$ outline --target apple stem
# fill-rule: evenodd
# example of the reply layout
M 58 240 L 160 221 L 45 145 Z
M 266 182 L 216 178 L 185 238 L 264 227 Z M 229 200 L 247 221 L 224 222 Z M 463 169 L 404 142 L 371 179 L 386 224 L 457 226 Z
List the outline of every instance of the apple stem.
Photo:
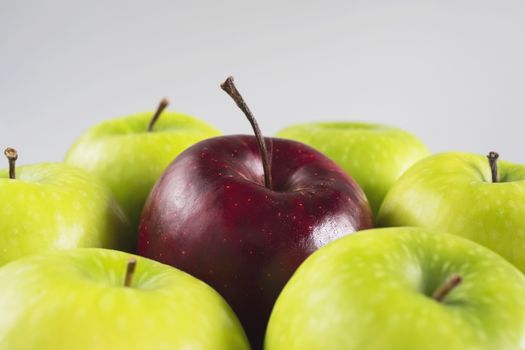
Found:
M 15 165 L 17 158 L 18 160 L 18 155 L 16 150 L 8 147 L 4 151 L 4 153 L 8 160 L 9 164 L 9 178 L 12 179 L 16 179 L 16 169 Z
M 251 111 L 243 98 L 237 89 L 234 83 L 234 79 L 231 75 L 219 86 L 230 96 L 245 115 L 249 121 L 255 134 L 258 144 L 263 166 L 265 187 L 271 189 L 273 188 L 272 183 L 270 164 L 269 157 L 265 142 L 257 122 Z
M 487 156 L 490 165 L 492 177 L 492 182 L 495 183 L 499 182 L 498 166 L 497 164 L 499 156 L 500 155 L 496 152 L 492 152 L 491 150 Z
M 161 114 L 164 110 L 169 104 L 169 102 L 167 98 L 162 98 L 158 106 L 156 111 L 151 119 L 147 130 L 148 132 L 152 132 L 155 125 Z
M 455 288 L 462 282 L 462 277 L 459 275 L 454 273 L 438 288 L 435 291 L 432 296 L 432 298 L 439 302 L 440 302 Z
M 126 274 L 125 275 L 124 286 L 126 287 L 130 287 L 132 282 L 132 280 L 135 270 L 137 262 L 136 258 L 130 258 L 127 264 Z

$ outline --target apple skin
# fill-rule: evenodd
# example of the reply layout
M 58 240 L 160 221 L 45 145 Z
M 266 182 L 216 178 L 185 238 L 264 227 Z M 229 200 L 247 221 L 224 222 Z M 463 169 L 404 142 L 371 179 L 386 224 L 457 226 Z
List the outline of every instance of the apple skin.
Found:
M 419 226 L 459 235 L 472 240 L 489 248 L 501 255 L 525 272 L 525 173 L 525 166 L 502 161 L 498 162 L 501 182 L 492 184 L 490 166 L 485 156 L 466 153 L 450 152 L 432 156 L 417 163 L 404 174 L 392 188 L 386 197 L 379 214 L 378 221 L 381 226 Z
M 63 163 L 43 163 L 16 167 L 17 179 L 9 179 L 8 170 L 0 170 L 0 265 L 23 256 L 52 250 L 82 247 L 92 247 L 113 248 L 123 250 L 134 250 L 135 237 L 128 220 L 109 189 L 102 182 L 83 170 Z
M 325 349 L 368 350 L 444 350 L 466 350 L 525 349 L 525 299 L 525 278 L 517 269 L 495 253 L 475 243 L 457 236 L 432 232 L 419 228 L 399 227 L 364 231 L 335 241 L 313 254 L 302 264 L 283 290 L 276 303 L 269 322 L 265 345 L 265 350 Z M 458 273 L 464 280 L 440 302 L 431 297 L 434 291 L 454 273 Z
M 88 130 L 74 143 L 65 156 L 65 162 L 78 166 L 97 175 L 110 187 L 129 218 L 132 225 L 136 231 L 144 203 L 152 187 L 165 169 L 177 155 L 191 145 L 206 138 L 219 135 L 219 131 L 207 123 L 196 118 L 177 112 L 163 111 L 152 132 L 147 132 L 148 125 L 154 112 L 142 113 L 106 121 L 98 124 Z
M 12 262 L 0 269 L 0 306 L 2 313 L 0 320 L 0 349 L 82 350 L 103 349 L 123 350 L 144 349 L 249 349 L 248 342 L 238 321 L 228 305 L 215 291 L 204 283 L 177 269 L 137 256 L 136 270 L 130 287 L 122 286 L 127 264 L 132 255 L 118 251 L 85 248 L 32 256 Z
M 350 174 L 363 190 L 368 198 L 372 211 L 375 217 L 385 195 L 395 181 L 415 162 L 429 155 L 429 150 L 417 137 L 400 129 L 378 124 L 355 122 L 313 122 L 293 125 L 286 128 L 277 133 L 278 137 L 293 139 L 307 144 L 325 154 Z
M 308 146 L 295 141 L 272 138 L 264 139 L 269 150 L 274 190 L 264 187 L 263 168 L 255 136 L 232 135 L 204 140 L 189 148 L 176 158 L 156 184 L 146 203 L 140 224 L 138 250 L 139 254 L 177 267 L 208 283 L 225 297 L 239 317 L 254 348 L 262 347 L 265 327 L 274 302 L 285 283 L 302 261 L 319 247 L 343 235 L 372 226 L 370 210 L 365 195 L 355 182 L 331 160 Z

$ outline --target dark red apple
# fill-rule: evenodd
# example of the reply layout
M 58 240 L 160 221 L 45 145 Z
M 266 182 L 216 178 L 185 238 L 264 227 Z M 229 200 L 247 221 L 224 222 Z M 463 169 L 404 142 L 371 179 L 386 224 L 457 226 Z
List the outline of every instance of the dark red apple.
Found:
M 272 307 L 280 291 L 302 261 L 316 249 L 337 238 L 355 231 L 372 227 L 371 213 L 364 193 L 352 179 L 330 159 L 306 145 L 298 142 L 275 138 L 265 138 L 263 143 L 253 136 L 234 135 L 213 138 L 199 142 L 179 155 L 160 178 L 150 194 L 142 214 L 138 250 L 139 254 L 175 266 L 205 281 L 221 293 L 234 309 L 244 326 L 254 348 L 261 347 L 265 329 Z M 245 112 L 259 137 L 260 132 L 250 112 L 229 78 L 223 86 Z

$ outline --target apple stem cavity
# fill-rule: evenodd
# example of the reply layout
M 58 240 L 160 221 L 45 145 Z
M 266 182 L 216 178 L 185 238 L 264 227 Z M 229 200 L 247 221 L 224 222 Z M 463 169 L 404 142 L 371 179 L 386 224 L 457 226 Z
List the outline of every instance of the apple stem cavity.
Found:
M 133 276 L 134 275 L 137 262 L 136 258 L 130 258 L 127 264 L 126 274 L 125 275 L 124 286 L 126 287 L 130 287 L 132 282 Z
M 8 147 L 4 151 L 4 153 L 8 160 L 9 164 L 9 178 L 12 179 L 16 179 L 16 169 L 15 165 L 17 158 L 18 160 L 18 155 L 16 150 Z
M 152 132 L 155 125 L 157 121 L 162 113 L 167 107 L 169 104 L 169 102 L 167 98 L 162 98 L 158 106 L 156 111 L 151 119 L 147 130 L 148 132 Z
M 443 301 L 446 296 L 455 288 L 462 282 L 462 278 L 460 275 L 456 274 L 452 274 L 440 287 L 436 289 L 432 296 L 432 298 L 439 302 Z
M 273 190 L 271 174 L 271 166 L 267 149 L 259 126 L 256 120 L 248 106 L 234 84 L 234 79 L 231 75 L 219 86 L 230 96 L 245 115 L 249 121 L 252 127 L 256 137 L 263 166 L 265 187 Z
M 491 151 L 487 156 L 490 165 L 492 178 L 492 182 L 495 183 L 499 182 L 498 166 L 497 164 L 499 156 L 500 155 L 496 152 Z

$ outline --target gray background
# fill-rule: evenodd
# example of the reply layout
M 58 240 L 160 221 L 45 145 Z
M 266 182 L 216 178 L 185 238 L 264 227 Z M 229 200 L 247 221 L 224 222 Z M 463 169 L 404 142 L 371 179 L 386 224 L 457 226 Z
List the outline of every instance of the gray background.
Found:
M 172 99 L 172 108 L 201 117 L 227 133 L 248 133 L 251 129 L 232 102 L 217 86 L 231 73 L 258 118 L 264 133 L 270 135 L 288 124 L 312 120 L 358 120 L 385 123 L 401 127 L 418 135 L 435 151 L 460 150 L 485 153 L 497 149 L 508 160 L 525 163 L 524 113 L 525 49 L 525 1 L 481 1 L 449 0 L 431 1 L 387 0 L 335 1 L 136 1 L 0 0 L 0 147 L 11 146 L 19 149 L 21 163 L 61 160 L 68 146 L 88 127 L 102 120 L 154 108 L 163 95 Z

